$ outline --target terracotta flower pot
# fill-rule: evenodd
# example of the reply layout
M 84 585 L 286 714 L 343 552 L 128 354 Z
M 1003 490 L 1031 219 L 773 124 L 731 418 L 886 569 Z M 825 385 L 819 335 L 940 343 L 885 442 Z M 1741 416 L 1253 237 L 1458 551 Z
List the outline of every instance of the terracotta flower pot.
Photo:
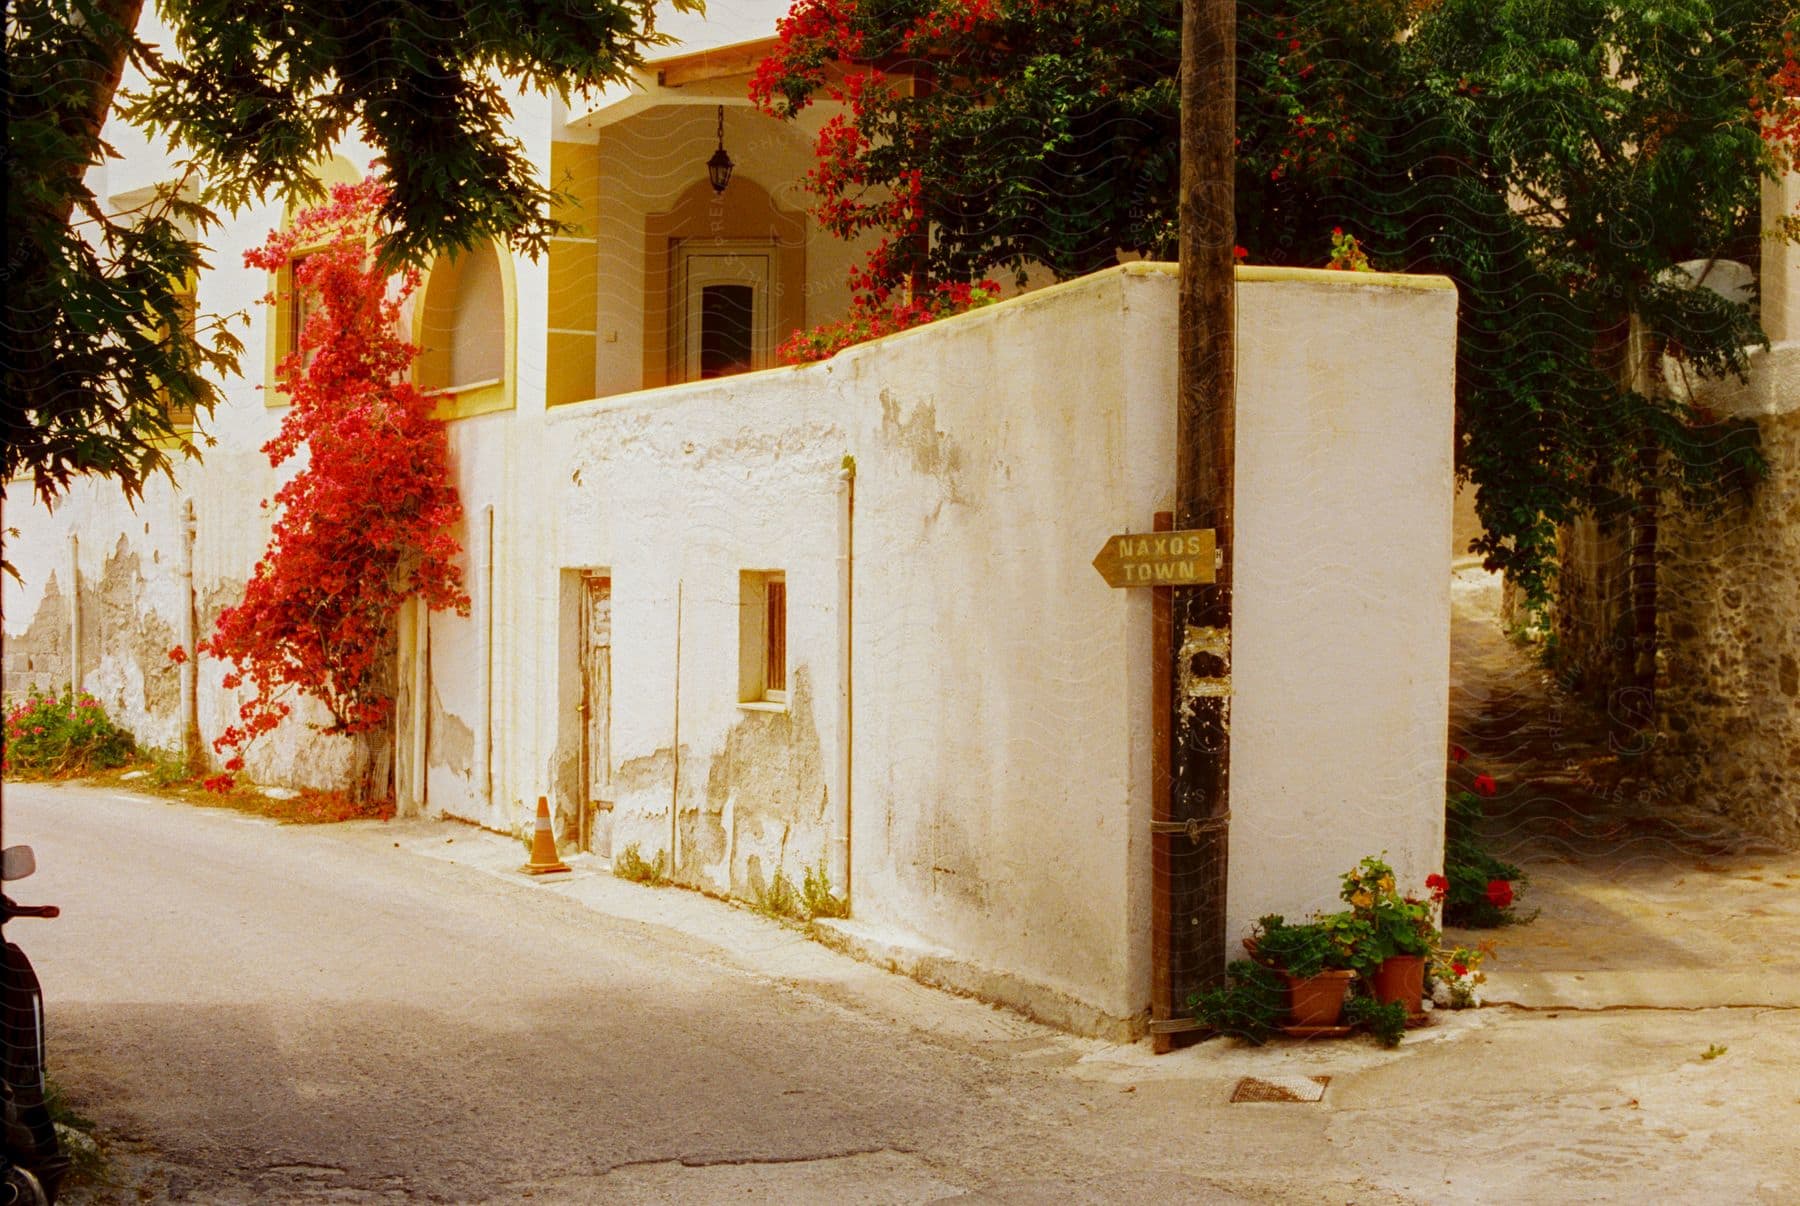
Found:
M 1371 987 L 1377 1001 L 1384 1004 L 1399 1000 L 1404 1004 L 1409 1015 L 1418 1015 L 1422 1010 L 1424 959 L 1420 955 L 1393 955 L 1384 960 L 1375 972 Z
M 1346 970 L 1331 970 L 1304 979 L 1283 973 L 1289 988 L 1290 1025 L 1308 1027 L 1334 1026 L 1339 1024 L 1352 973 Z

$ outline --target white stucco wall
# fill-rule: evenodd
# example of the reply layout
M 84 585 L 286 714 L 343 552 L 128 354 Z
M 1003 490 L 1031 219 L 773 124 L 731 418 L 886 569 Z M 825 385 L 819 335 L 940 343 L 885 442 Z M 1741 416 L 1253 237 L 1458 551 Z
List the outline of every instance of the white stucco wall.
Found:
M 1442 279 L 1392 278 L 1365 286 L 1362 274 L 1308 273 L 1261 281 L 1251 269 L 1239 293 L 1239 375 L 1228 936 L 1233 945 L 1262 913 L 1338 909 L 1338 876 L 1365 855 L 1385 853 L 1403 888 L 1424 895 L 1424 877 L 1441 869 L 1447 723 L 1455 294 Z
M 667 850 L 675 715 L 675 610 L 681 595 L 681 840 L 706 847 L 681 873 L 740 895 L 779 864 L 793 877 L 826 856 L 830 807 L 810 795 L 775 827 L 741 809 L 747 732 L 767 721 L 736 706 L 737 571 L 777 567 L 789 573 L 791 660 L 810 680 L 808 792 L 825 783 L 841 747 L 828 700 L 835 678 L 836 475 L 843 453 L 856 457 L 852 878 L 855 916 L 952 952 L 1105 1017 L 1136 1017 L 1147 999 L 1150 631 L 1148 595 L 1108 588 L 1088 563 L 1109 533 L 1143 529 L 1172 502 L 1174 277 L 1162 266 L 1133 266 L 848 352 L 827 363 L 557 408 L 547 419 L 543 459 L 552 561 L 527 576 L 541 583 L 563 566 L 606 568 L 614 578 L 615 753 L 619 790 L 613 845 Z M 1385 852 L 1410 886 L 1440 865 L 1447 687 L 1453 292 L 1407 280 L 1250 271 L 1241 288 L 1238 614 L 1230 915 L 1234 939 L 1263 911 L 1298 913 L 1333 902 L 1337 876 L 1364 854 Z M 538 731 L 532 767 L 553 764 L 552 732 Z M 560 688 L 546 681 L 537 692 L 553 708 Z M 559 643 L 540 632 L 539 665 Z
M 555 800 L 565 843 L 573 810 L 573 574 L 602 569 L 613 578 L 612 849 L 667 850 L 674 797 L 680 880 L 750 897 L 780 868 L 794 881 L 829 856 L 835 771 L 847 740 L 838 718 L 840 469 L 847 454 L 856 464 L 852 888 L 856 917 L 996 972 L 999 995 L 1111 1033 L 1141 1022 L 1149 994 L 1150 600 L 1144 592 L 1109 589 L 1088 563 L 1111 532 L 1146 529 L 1173 502 L 1175 277 L 1166 265 L 1131 265 L 857 349 L 824 363 L 543 409 L 543 268 L 517 263 L 518 408 L 451 425 L 473 615 L 431 619 L 431 745 L 424 808 L 522 833 L 539 794 Z M 1454 293 L 1403 279 L 1247 270 L 1240 275 L 1239 489 L 1230 917 L 1234 939 L 1262 911 L 1300 913 L 1333 900 L 1337 875 L 1363 854 L 1386 851 L 1410 887 L 1439 864 L 1446 709 Z M 205 468 L 181 476 L 201 515 L 196 567 L 206 593 L 241 585 L 267 531 L 255 506 L 276 484 L 258 450 L 277 419 L 247 382 L 232 385 Z M 84 554 L 139 544 L 147 612 L 167 595 L 170 499 L 152 496 L 151 531 L 97 486 L 50 515 L 9 507 L 32 584 L 78 526 Z M 738 703 L 739 571 L 786 572 L 791 706 L 783 713 Z M 264 280 L 221 255 L 203 285 L 203 308 L 250 307 L 246 368 L 261 348 Z M 251 770 L 258 779 L 311 781 L 331 764 L 319 741 L 290 724 Z M 233 710 L 210 668 L 202 680 L 202 729 L 210 739 Z M 238 220 L 220 245 L 241 248 L 274 223 L 267 212 Z M 30 590 L 7 584 L 6 631 L 31 622 Z M 482 573 L 487 506 L 493 508 L 495 571 Z M 130 695 L 129 671 L 95 673 Z

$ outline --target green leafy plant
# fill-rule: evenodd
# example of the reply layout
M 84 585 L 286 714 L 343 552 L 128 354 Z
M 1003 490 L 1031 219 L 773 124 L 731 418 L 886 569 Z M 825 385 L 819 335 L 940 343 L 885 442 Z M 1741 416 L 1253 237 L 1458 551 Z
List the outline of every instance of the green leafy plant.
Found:
M 1375 270 L 1368 256 L 1355 236 L 1347 233 L 1340 227 L 1333 227 L 1331 250 L 1327 267 L 1333 270 L 1371 272 Z
M 1289 924 L 1282 915 L 1273 914 L 1260 917 L 1244 945 L 1253 962 L 1302 980 L 1324 972 L 1355 967 L 1356 949 L 1352 933 L 1339 926 L 1335 918 L 1329 922 L 1323 919 L 1299 924 Z
M 1375 930 L 1371 921 L 1352 910 L 1345 910 L 1334 913 L 1319 915 L 1315 920 L 1328 934 L 1335 950 L 1334 965 L 1356 969 L 1361 974 L 1369 974 L 1378 963 L 1378 959 L 1371 961 L 1370 955 L 1375 943 Z
M 772 917 L 796 920 L 806 920 L 805 907 L 800 893 L 783 870 L 777 869 L 767 885 L 757 889 L 756 907 L 758 911 Z
M 1196 1021 L 1220 1034 L 1237 1037 L 1258 1045 L 1267 1041 L 1287 1012 L 1287 989 L 1280 972 L 1247 959 L 1234 961 L 1227 967 L 1227 985 L 1191 995 L 1188 1003 Z
M 1800 144 L 1800 11 L 1768 0 L 1560 0 L 1498 5 L 1488 0 L 1297 0 L 1239 7 L 1236 35 L 1235 237 L 1259 263 L 1316 266 L 1334 225 L 1357 231 L 1356 251 L 1331 249 L 1344 266 L 1445 274 L 1459 287 L 1457 471 L 1479 486 L 1480 552 L 1540 605 L 1555 585 L 1557 528 L 1578 516 L 1630 512 L 1667 489 L 1721 502 L 1763 470 L 1753 423 L 1706 423 L 1674 397 L 1622 385 L 1634 320 L 1657 347 L 1711 377 L 1744 372 L 1748 348 L 1765 342 L 1750 308 L 1670 277 L 1669 265 L 1700 257 L 1753 258 L 1761 232 L 1758 180 L 1779 173 Z M 817 123 L 811 212 L 822 228 L 869 250 L 851 288 L 899 288 L 905 281 L 968 281 L 1037 264 L 1062 280 L 1116 264 L 1119 250 L 1172 258 L 1177 239 L 1179 5 L 1163 0 L 1059 5 L 1029 0 L 796 0 L 750 87 L 751 100 L 776 117 L 796 119 L 817 99 L 842 105 Z
M 810 919 L 849 917 L 848 901 L 832 893 L 832 887 L 828 872 L 822 860 L 816 867 L 809 867 L 804 872 L 801 893 L 805 915 Z
M 59 694 L 34 688 L 6 710 L 0 760 L 5 773 L 37 777 L 65 776 L 122 766 L 132 758 L 135 749 L 132 735 L 112 722 L 96 699 L 84 692 L 76 693 L 66 688 Z
M 1406 1029 L 1407 1011 L 1404 1003 L 1399 1001 L 1382 1003 L 1369 996 L 1357 995 L 1346 1003 L 1344 1016 L 1347 1023 L 1367 1030 L 1383 1047 L 1392 1048 L 1399 1045 Z
M 612 868 L 615 876 L 631 881 L 652 886 L 661 886 L 667 883 L 666 852 L 658 850 L 653 861 L 645 860 L 641 854 L 639 844 L 634 842 L 628 845 L 613 859 Z

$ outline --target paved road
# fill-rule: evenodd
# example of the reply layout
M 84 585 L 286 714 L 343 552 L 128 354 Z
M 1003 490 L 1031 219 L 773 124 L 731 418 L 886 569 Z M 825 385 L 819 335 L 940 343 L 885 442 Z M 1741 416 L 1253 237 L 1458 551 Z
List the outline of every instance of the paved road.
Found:
M 1448 1016 L 1392 1053 L 1358 1041 L 1248 1049 L 1217 1041 L 1168 1057 L 1076 1039 L 850 961 L 764 919 L 684 891 L 643 889 L 591 868 L 546 882 L 515 875 L 521 845 L 447 822 L 285 828 L 229 813 L 92 788 L 5 785 L 5 841 L 34 844 L 42 870 L 12 895 L 64 906 L 60 921 L 14 923 L 47 988 L 52 1065 L 76 1102 L 101 1123 L 123 1184 L 87 1200 L 573 1202 L 1349 1202 L 1800 1201 L 1799 1012 L 1780 1009 L 1533 1013 L 1493 1009 Z M 1226 1104 L 1244 1073 L 1333 1077 L 1320 1105 Z
M 520 860 L 520 846 L 447 823 L 300 828 L 96 789 L 6 785 L 6 841 L 34 844 L 42 870 L 14 898 L 61 903 L 64 917 L 21 934 L 46 986 L 55 1072 L 88 1111 L 159 1167 L 145 1171 L 154 1195 L 204 1200 L 568 1200 L 778 1197 L 790 1200 L 917 1201 L 978 1190 L 1106 1197 L 1127 1189 L 1218 1197 L 1224 1191 L 1177 1160 L 1148 1171 L 1087 1124 L 1121 1096 L 1120 1087 L 1062 1074 L 1087 1048 L 1014 1018 L 851 963 L 774 924 L 687 893 L 641 888 L 589 870 L 576 882 L 533 882 L 498 869 Z M 624 918 L 600 912 L 577 898 L 584 892 L 623 902 Z M 673 926 L 629 919 L 633 909 L 674 909 Z

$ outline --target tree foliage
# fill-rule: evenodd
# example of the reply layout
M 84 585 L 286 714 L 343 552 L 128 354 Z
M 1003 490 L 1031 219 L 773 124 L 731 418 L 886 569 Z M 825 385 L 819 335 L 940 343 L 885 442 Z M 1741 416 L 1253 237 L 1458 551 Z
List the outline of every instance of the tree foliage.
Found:
M 1634 388 L 1628 358 L 1634 319 L 1652 351 L 1670 350 L 1698 373 L 1743 371 L 1746 347 L 1765 341 L 1750 312 L 1669 272 L 1685 259 L 1756 256 L 1759 179 L 1792 156 L 1799 135 L 1796 0 L 1292 0 L 1239 8 L 1237 240 L 1256 262 L 1316 266 L 1330 254 L 1333 227 L 1348 228 L 1380 269 L 1448 274 L 1460 290 L 1458 469 L 1480 488 L 1481 551 L 1539 598 L 1548 590 L 1556 526 L 1580 513 L 1630 508 L 1640 489 L 1670 486 L 1712 498 L 1760 467 L 1752 429 L 1715 422 L 1656 391 Z M 1115 262 L 1120 251 L 1167 257 L 1174 250 L 1179 3 L 1169 0 L 1053 4 L 1043 0 L 798 0 L 751 89 L 764 110 L 788 117 L 822 96 L 846 107 L 824 123 L 809 181 L 820 222 L 845 237 L 877 230 L 886 236 L 852 283 L 879 291 L 920 275 L 956 282 L 1039 263 L 1064 278 Z
M 9 227 L 4 326 L 6 417 L 3 481 L 30 475 L 36 495 L 50 503 L 80 474 L 109 475 L 134 497 L 153 473 L 170 469 L 169 450 L 195 451 L 169 417 L 171 406 L 210 410 L 218 398 L 216 379 L 236 366 L 239 344 L 219 323 L 184 324 L 182 287 L 203 262 L 200 242 L 216 213 L 273 195 L 317 201 L 323 189 L 308 169 L 354 131 L 379 151 L 392 185 L 384 203 L 389 258 L 419 264 L 432 252 L 501 237 L 526 252 L 539 252 L 552 232 L 547 190 L 519 144 L 506 131 L 508 80 L 557 91 L 620 80 L 661 37 L 651 27 L 655 0 L 372 0 L 356 4 L 243 4 L 220 0 L 162 0 L 159 8 L 177 49 L 165 57 L 136 33 L 144 0 L 13 0 L 6 12 L 7 219 Z M 153 201 L 120 215 L 88 185 L 87 172 L 113 154 L 102 133 L 128 62 L 149 82 L 123 105 L 127 118 L 171 143 L 174 178 Z M 670 0 L 677 10 L 698 10 L 701 0 Z
M 273 497 L 277 512 L 268 550 L 256 567 L 239 605 L 226 609 L 200 651 L 234 663 L 224 684 L 229 690 L 247 682 L 253 693 L 214 745 L 232 751 L 221 786 L 243 765 L 243 747 L 286 717 L 295 691 L 321 701 L 334 719 L 326 732 L 353 734 L 379 728 L 390 721 L 393 703 L 389 679 L 397 611 L 414 594 L 433 607 L 468 612 L 454 533 L 463 511 L 450 475 L 447 435 L 429 400 L 408 381 L 417 348 L 396 336 L 403 304 L 419 283 L 417 270 L 404 270 L 392 288 L 379 249 L 386 232 L 381 217 L 390 198 L 384 181 L 336 186 L 328 203 L 305 212 L 244 257 L 248 265 L 275 272 L 288 263 L 295 247 L 327 243 L 293 268 L 294 288 L 315 293 L 319 302 L 278 371 L 290 402 L 277 435 L 263 447 L 275 467 L 304 453 L 304 464 Z

